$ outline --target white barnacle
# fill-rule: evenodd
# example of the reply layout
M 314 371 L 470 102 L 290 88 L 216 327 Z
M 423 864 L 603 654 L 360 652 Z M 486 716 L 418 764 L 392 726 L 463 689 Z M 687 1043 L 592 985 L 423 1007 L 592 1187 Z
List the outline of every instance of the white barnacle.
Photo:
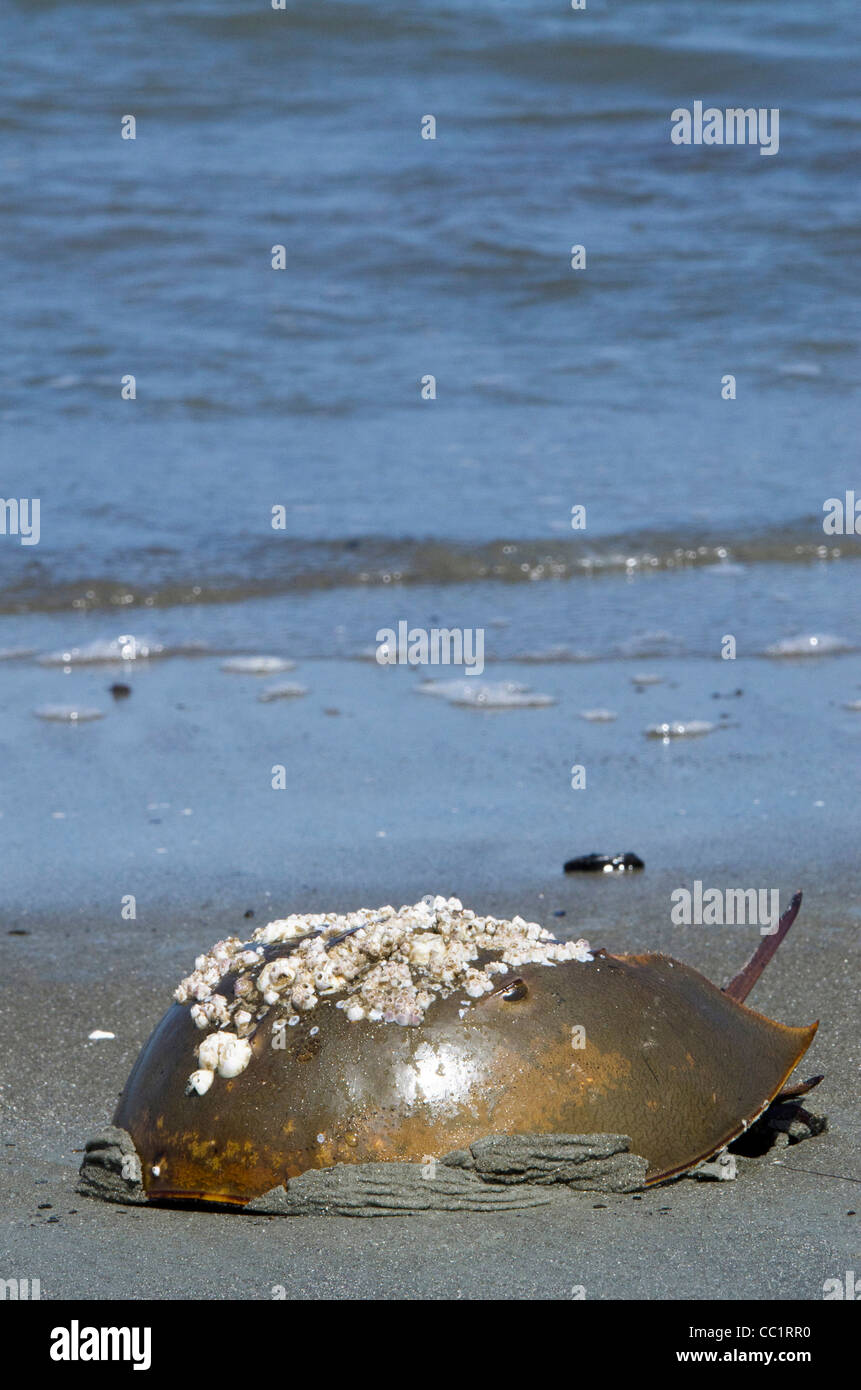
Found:
M 211 1071 L 215 1071 L 218 1065 L 220 1053 L 220 1034 L 211 1032 L 201 1043 L 197 1049 L 198 1060 L 202 1068 Z
M 295 914 L 257 929 L 246 944 L 232 937 L 196 959 L 194 971 L 181 982 L 174 997 L 189 1004 L 195 1026 L 209 1031 L 198 1049 L 198 1066 L 202 1073 L 236 1076 L 253 1057 L 248 1039 L 273 1008 L 281 1015 L 272 1025 L 275 1035 L 331 1001 L 350 1021 L 418 1026 L 435 1003 L 455 992 L 464 1018 L 472 1002 L 491 992 L 500 975 L 529 964 L 552 967 L 570 961 L 590 962 L 593 958 L 587 941 L 559 942 L 548 929 L 519 917 L 508 920 L 478 915 L 464 908 L 459 899 L 437 895 L 416 904 L 347 913 Z M 266 945 L 288 941 L 287 953 L 267 962 Z M 316 1025 L 308 1034 L 316 1037 L 321 1029 Z
M 276 1002 L 278 995 L 290 985 L 296 979 L 297 965 L 290 958 L 279 958 L 269 962 L 262 968 L 257 977 L 257 987 L 263 994 L 267 1002 Z M 270 992 L 274 996 L 271 1000 L 267 997 Z
M 445 944 L 441 937 L 434 933 L 415 933 L 409 944 L 409 957 L 410 963 L 419 966 L 427 966 L 440 961 L 445 953 Z
M 328 997 L 344 988 L 347 982 L 346 976 L 339 974 L 332 974 L 327 983 L 321 985 L 318 978 L 317 985 L 317 992 L 322 997 Z
M 229 1031 L 221 1031 L 207 1036 L 198 1047 L 198 1058 L 201 1068 L 211 1072 L 217 1071 L 220 1076 L 230 1079 L 241 1073 L 247 1066 L 252 1054 L 250 1044 L 244 1039 Z
M 226 1024 L 230 1021 L 230 1017 L 227 998 L 219 993 L 212 993 L 204 1001 L 193 1004 L 190 1012 L 197 1027 L 204 1028 L 209 1025 L 221 1025 Z
M 204 1069 L 198 1069 L 190 1074 L 186 1088 L 186 1094 L 193 1094 L 204 1095 L 209 1089 L 212 1084 L 214 1078 L 214 1074 L 212 1070 Z
M 465 993 L 471 998 L 478 998 L 489 992 L 492 987 L 492 981 L 485 975 L 481 972 L 475 971 L 469 971 L 464 986 Z
M 250 1044 L 244 1039 L 230 1033 L 221 1033 L 220 1036 L 222 1043 L 218 1067 L 218 1075 L 228 1079 L 237 1076 L 247 1067 L 252 1055 Z
M 293 988 L 291 998 L 294 1009 L 305 1011 L 309 1011 L 315 1006 L 318 1001 L 312 985 L 307 982 L 302 982 Z

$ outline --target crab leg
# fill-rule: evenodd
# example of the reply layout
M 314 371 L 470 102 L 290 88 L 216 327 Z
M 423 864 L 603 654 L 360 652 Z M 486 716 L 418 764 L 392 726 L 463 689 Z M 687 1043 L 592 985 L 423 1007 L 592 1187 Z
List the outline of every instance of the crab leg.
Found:
M 806 1095 L 824 1079 L 824 1074 L 813 1077 L 805 1081 L 786 1087 L 776 1095 L 772 1104 L 777 1104 Z
M 788 908 L 780 919 L 776 931 L 771 935 L 763 938 L 748 962 L 722 991 L 738 1002 L 742 1002 L 746 999 L 765 967 L 774 955 L 796 918 L 802 901 L 802 894 L 799 890 L 794 895 Z

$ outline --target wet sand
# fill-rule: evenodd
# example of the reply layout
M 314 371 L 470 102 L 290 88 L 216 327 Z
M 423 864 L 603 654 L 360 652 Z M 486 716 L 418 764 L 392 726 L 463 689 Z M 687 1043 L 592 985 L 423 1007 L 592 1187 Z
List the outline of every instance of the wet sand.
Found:
M 135 681 L 134 695 L 99 724 L 77 729 L 29 724 L 29 762 L 18 747 L 19 772 L 34 790 L 4 834 L 19 853 L 9 861 L 13 884 L 29 873 L 30 897 L 12 893 L 0 918 L 3 972 L 1 1244 L 9 1274 L 41 1280 L 43 1298 L 270 1298 L 277 1284 L 295 1298 L 569 1298 L 582 1285 L 588 1299 L 821 1299 L 824 1281 L 861 1266 L 857 1209 L 859 1166 L 857 990 L 861 899 L 850 798 L 857 733 L 839 698 L 857 682 L 856 657 L 806 664 L 737 663 L 731 683 L 714 663 L 661 663 L 668 685 L 636 695 L 628 672 L 563 669 L 502 673 L 558 695 L 556 707 L 494 714 L 453 708 L 414 696 L 407 683 L 357 663 L 308 663 L 295 675 L 312 693 L 280 708 L 256 703 L 261 683 L 168 662 Z M 83 1143 L 106 1122 L 138 1050 L 196 954 L 217 938 L 286 913 L 413 901 L 427 891 L 455 894 L 476 910 L 524 916 L 615 950 L 661 949 L 691 963 L 721 985 L 739 968 L 759 940 L 755 927 L 677 927 L 670 922 L 670 892 L 699 878 L 708 886 L 779 887 L 783 907 L 797 886 L 806 893 L 800 918 L 750 999 L 752 1006 L 788 1024 L 822 1020 L 800 1075 L 827 1074 L 810 1107 L 830 1117 L 827 1134 L 742 1165 L 735 1183 L 674 1183 L 635 1197 L 579 1194 L 564 1211 L 377 1219 L 279 1218 L 107 1206 L 73 1191 Z M 655 746 L 641 731 L 663 713 L 698 717 L 730 707 L 735 727 L 685 745 Z M 606 849 L 639 852 L 647 869 L 618 879 L 562 875 L 562 862 L 573 854 Z M 601 704 L 619 708 L 619 721 L 606 727 L 579 721 L 575 711 Z M 290 766 L 290 792 L 270 791 L 267 768 L 277 760 Z M 575 759 L 588 765 L 591 792 L 571 791 L 567 771 Z M 122 894 L 137 893 L 137 918 L 121 919 Z M 711 691 L 744 686 L 744 698 L 711 702 Z M 837 729 L 848 752 L 845 765 L 834 763 Z M 114 1040 L 88 1041 L 94 1028 L 116 1033 Z M 103 670 L 85 678 L 106 686 Z
M 329 1217 L 283 1219 L 181 1210 L 149 1210 L 107 1205 L 74 1193 L 81 1143 L 106 1120 L 140 1044 L 166 1005 L 177 968 L 193 946 L 239 923 L 197 913 L 150 931 L 145 962 L 124 950 L 108 924 L 43 923 L 40 938 L 13 938 L 20 956 L 15 988 L 6 1005 L 6 1023 L 15 1038 L 15 1075 L 5 1077 L 1 1237 L 8 1267 L 20 1277 L 40 1278 L 43 1298 L 270 1298 L 274 1285 L 285 1284 L 289 1297 L 570 1298 L 575 1285 L 585 1286 L 587 1298 L 820 1299 L 823 1282 L 858 1266 L 858 1169 L 857 1075 L 859 1058 L 854 988 L 858 964 L 857 922 L 838 913 L 832 896 L 811 893 L 802 917 L 754 994 L 753 1004 L 785 1021 L 823 1020 L 800 1074 L 827 1073 L 810 1107 L 829 1116 L 828 1133 L 761 1159 L 743 1160 L 735 1183 L 673 1183 L 635 1197 L 580 1194 L 565 1207 L 487 1216 L 457 1214 L 371 1220 Z M 737 967 L 746 949 L 723 934 L 720 941 L 688 941 L 678 952 L 718 978 Z M 621 926 L 608 943 L 621 948 L 642 944 L 642 932 Z M 86 1041 L 94 1026 L 119 1033 L 115 1041 Z M 576 900 L 576 888 L 562 884 L 558 900 Z M 650 896 L 636 885 L 641 910 L 648 914 Z M 542 903 L 519 900 L 514 905 L 539 912 Z

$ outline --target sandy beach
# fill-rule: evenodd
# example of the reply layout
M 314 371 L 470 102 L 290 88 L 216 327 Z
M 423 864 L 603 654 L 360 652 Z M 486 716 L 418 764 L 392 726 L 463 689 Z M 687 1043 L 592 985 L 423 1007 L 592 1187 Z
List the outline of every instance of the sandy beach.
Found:
M 3 1128 L 2 1239 L 10 1267 L 40 1279 L 44 1298 L 271 1298 L 275 1285 L 289 1283 L 290 1297 L 569 1298 L 575 1285 L 595 1299 L 822 1299 L 822 1283 L 858 1263 L 857 1067 L 858 878 L 846 801 L 851 783 L 829 769 L 819 784 L 786 763 L 782 750 L 789 720 L 829 743 L 848 714 L 826 695 L 852 686 L 860 670 L 852 656 L 780 667 L 759 660 L 736 668 L 745 696 L 733 699 L 733 728 L 665 746 L 642 735 L 653 715 L 705 707 L 728 684 L 714 662 L 670 666 L 666 684 L 636 695 L 628 669 L 545 668 L 539 683 L 560 699 L 553 708 L 476 712 L 417 697 L 402 673 L 359 663 L 307 663 L 299 673 L 310 693 L 276 707 L 258 703 L 259 678 L 227 676 L 216 661 L 162 663 L 134 679 L 134 694 L 99 723 L 77 727 L 36 726 L 44 762 L 30 771 L 37 782 L 60 763 L 37 836 L 28 799 L 12 832 L 35 850 L 56 837 L 32 901 L 3 913 L 4 1004 Z M 675 1182 L 635 1196 L 578 1194 L 561 1220 L 555 1211 L 356 1219 L 332 1217 L 275 1218 L 106 1205 L 74 1193 L 83 1143 L 108 1120 L 136 1053 L 167 1006 L 173 986 L 210 942 L 286 913 L 414 901 L 426 891 L 452 893 L 481 911 L 533 920 L 615 951 L 659 950 L 681 958 L 723 985 L 755 948 L 756 927 L 673 926 L 669 894 L 698 878 L 705 884 L 776 885 L 784 905 L 797 885 L 806 893 L 800 918 L 754 992 L 751 1005 L 786 1023 L 821 1022 L 799 1075 L 826 1074 L 809 1107 L 829 1120 L 827 1133 L 759 1159 L 742 1160 L 735 1183 Z M 565 857 L 594 850 L 635 849 L 647 868 L 619 878 L 561 873 Z M 613 726 L 577 720 L 572 709 L 610 686 L 621 717 Z M 574 746 L 595 775 L 586 820 L 566 774 Z M 290 793 L 272 791 L 266 775 L 279 743 L 290 746 Z M 83 895 L 86 876 L 91 902 L 51 911 L 50 902 Z M 103 668 L 83 676 L 97 699 L 108 678 Z M 45 673 L 21 664 L 13 681 L 39 683 Z M 121 918 L 122 894 L 136 893 L 137 918 Z M 775 701 L 780 704 L 782 737 L 768 742 Z M 560 792 L 549 796 L 546 768 L 556 762 Z M 479 746 L 488 778 L 468 777 Z M 232 784 L 231 797 L 212 795 L 212 778 Z M 344 809 L 348 787 L 361 789 L 361 800 Z M 116 1037 L 89 1041 L 97 1028 Z
M 850 168 L 859 115 L 857 17 L 848 1 L 818 9 L 794 0 L 641 0 L 631 5 L 372 0 L 142 0 L 121 8 L 94 0 L 10 0 L 2 112 L 10 153 L 0 164 L 0 238 L 6 306 L 0 400 L 0 1156 L 0 1281 L 38 1281 L 44 1303 L 288 1300 L 647 1300 L 654 1304 L 824 1303 L 833 1280 L 861 1298 L 859 1079 L 861 624 L 859 221 Z M 825 1131 L 740 1162 L 734 1182 L 675 1181 L 637 1193 L 564 1192 L 559 1206 L 374 1219 L 105 1204 L 75 1191 L 85 1144 L 108 1124 L 136 1058 L 200 953 L 284 916 L 415 904 L 429 894 L 552 930 L 581 966 L 580 938 L 611 953 L 663 953 L 725 986 L 762 941 L 761 925 L 683 924 L 672 915 L 680 893 L 789 903 L 800 888 L 803 910 L 748 1001 L 774 1021 L 820 1028 L 794 1079 L 824 1076 L 807 1103 Z M 663 1111 L 647 1092 L 652 1002 L 626 1005 L 639 1073 L 633 1122 Z M 646 867 L 622 874 L 564 873 L 565 861 L 592 854 L 634 854 Z M 668 1007 L 662 1012 L 673 1084 L 696 1069 Z M 710 1062 L 757 1086 L 728 1047 L 727 1001 L 705 990 L 724 1022 Z M 356 1004 L 337 1023 L 419 1028 L 423 1020 Z M 699 1096 L 721 1144 L 732 1131 L 709 1083 Z M 239 1024 L 262 1052 L 266 1026 L 256 1003 Z M 296 1154 L 325 1154 L 316 1116 Z M 450 950 L 420 943 L 417 970 Z M 383 1074 L 356 1065 L 336 1085 Z M 600 1088 L 584 1071 L 585 1108 Z

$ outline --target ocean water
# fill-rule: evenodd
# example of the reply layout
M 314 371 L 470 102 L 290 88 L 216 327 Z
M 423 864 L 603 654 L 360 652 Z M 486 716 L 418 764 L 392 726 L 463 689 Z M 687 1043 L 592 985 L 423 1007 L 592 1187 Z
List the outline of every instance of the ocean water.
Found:
M 823 502 L 859 486 L 859 15 L 850 3 L 598 3 L 581 12 L 536 2 L 406 5 L 332 0 L 275 11 L 261 0 L 152 0 L 131 6 L 10 0 L 5 11 L 0 203 L 4 320 L 0 401 L 4 498 L 40 498 L 40 543 L 0 535 L 0 793 L 7 891 L 23 902 L 38 878 L 47 896 L 92 882 L 92 845 L 123 826 L 118 865 L 169 850 L 187 867 L 182 838 L 150 846 L 151 804 L 208 804 L 212 821 L 197 850 L 202 874 L 239 861 L 274 866 L 292 843 L 301 888 L 306 863 L 324 863 L 334 817 L 364 864 L 363 796 L 391 739 L 405 765 L 437 760 L 442 780 L 407 798 L 396 835 L 386 820 L 389 776 L 376 815 L 405 865 L 438 865 L 487 836 L 491 803 L 503 863 L 527 827 L 543 842 L 549 820 L 572 821 L 552 855 L 640 846 L 657 796 L 667 802 L 660 852 L 672 863 L 686 809 L 712 845 L 766 794 L 791 841 L 840 845 L 857 791 L 860 538 L 823 533 Z M 516 709 L 473 711 L 414 697 L 420 676 L 463 678 L 459 671 L 400 672 L 382 697 L 384 672 L 370 670 L 378 629 L 409 625 L 482 628 L 490 705 L 514 690 Z M 671 144 L 670 113 L 694 103 L 780 108 L 780 152 Z M 302 694 L 260 703 L 266 681 L 220 671 L 224 656 L 289 658 Z M 315 784 L 314 834 L 271 817 L 267 769 L 285 759 L 305 807 Z M 513 773 L 474 760 L 481 721 L 505 720 L 500 739 L 513 768 L 536 765 L 502 816 L 499 791 Z M 666 755 L 643 737 L 647 725 L 731 718 L 732 729 Z M 611 759 L 602 794 L 572 801 L 567 769 L 584 747 Z M 468 814 L 440 829 L 445 790 L 469 766 L 476 780 Z M 654 782 L 657 766 L 695 769 L 697 800 L 682 781 Z M 642 778 L 617 846 L 619 793 Z M 344 754 L 328 704 L 361 739 Z M 134 699 L 115 703 L 105 687 L 132 679 Z M 579 717 L 591 707 L 619 712 L 605 727 Z M 736 666 L 719 659 L 728 633 L 738 643 Z M 586 245 L 586 268 L 570 269 L 572 245 Z M 737 399 L 721 399 L 724 374 L 737 377 Z M 121 378 L 134 374 L 137 399 L 121 399 Z M 286 247 L 286 270 L 271 269 L 272 246 Z M 123 116 L 135 115 L 136 140 L 121 139 Z M 436 377 L 436 400 L 421 399 L 425 375 Z M 436 117 L 436 140 L 420 138 L 425 116 Z M 576 505 L 586 506 L 586 529 L 571 530 Z
M 40 544 L 0 536 L 0 646 L 20 643 L 20 616 L 41 648 L 40 613 L 68 614 L 67 640 L 133 627 L 129 609 L 151 607 L 172 639 L 213 639 L 215 622 L 188 612 L 214 602 L 243 607 L 227 624 L 241 644 L 260 636 L 259 596 L 285 595 L 280 619 L 305 650 L 329 654 L 339 625 L 363 645 L 365 604 L 350 591 L 421 585 L 423 613 L 439 607 L 491 621 L 521 586 L 522 623 L 553 646 L 576 642 L 570 618 L 618 643 L 657 628 L 698 649 L 704 612 L 719 625 L 731 591 L 766 644 L 810 622 L 859 640 L 855 594 L 859 538 L 822 535 L 822 502 L 856 484 L 859 422 L 859 13 L 852 3 L 598 3 L 579 13 L 535 1 L 419 5 L 331 0 L 274 11 L 262 0 L 154 0 L 119 9 L 100 0 L 9 0 L 3 19 L 5 60 L 0 198 L 4 317 L 0 403 L 4 497 L 41 498 Z M 780 153 L 764 158 L 757 149 L 671 145 L 670 111 L 695 101 L 780 109 Z M 619 575 L 631 578 L 620 635 L 615 620 Z M 744 565 L 744 584 L 711 567 L 725 559 Z M 573 505 L 587 506 L 587 530 L 570 531 Z M 586 269 L 570 269 L 571 245 L 587 246 Z M 723 374 L 737 376 L 737 400 L 721 400 Z M 270 268 L 272 245 L 286 246 L 286 270 Z M 136 116 L 136 140 L 120 139 L 123 115 Z M 436 116 L 437 139 L 419 138 L 424 115 Z M 121 377 L 135 375 L 137 399 L 121 399 Z M 436 400 L 420 398 L 424 375 L 436 377 Z M 396 616 L 410 616 L 413 597 L 398 595 Z M 284 530 L 271 529 L 272 507 L 284 506 Z M 335 590 L 322 618 L 314 595 Z

